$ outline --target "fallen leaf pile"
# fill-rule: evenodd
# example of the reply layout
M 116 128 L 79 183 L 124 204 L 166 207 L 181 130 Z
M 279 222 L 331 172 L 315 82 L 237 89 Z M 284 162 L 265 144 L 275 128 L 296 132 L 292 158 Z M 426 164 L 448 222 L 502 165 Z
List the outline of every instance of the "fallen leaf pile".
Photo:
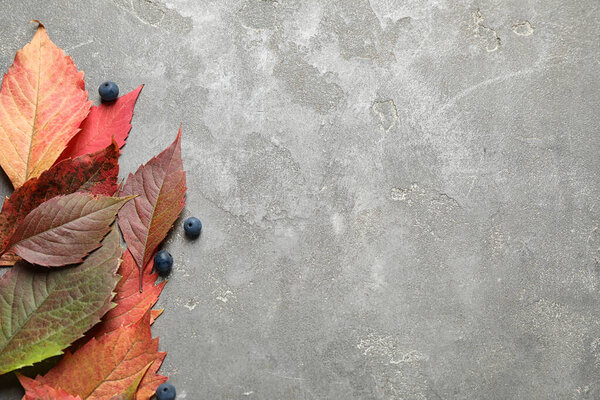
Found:
M 16 53 L 14 62 L 4 77 L 0 92 L 0 165 L 16 189 L 4 202 L 0 214 L 0 266 L 9 268 L 0 279 L 0 376 L 57 355 L 65 354 L 45 375 L 32 378 L 16 373 L 26 392 L 23 400 L 148 400 L 167 378 L 157 373 L 167 353 L 158 351 L 158 338 L 152 338 L 150 326 L 163 311 L 152 309 L 165 285 L 152 270 L 151 260 L 184 207 L 186 187 L 181 155 L 181 128 L 173 143 L 127 178 L 119 190 L 118 180 L 120 148 L 124 145 L 130 130 L 134 107 L 142 86 L 112 102 L 91 106 L 81 73 L 67 54 L 50 40 L 40 22 L 32 41 Z M 116 219 L 128 249 L 122 250 Z

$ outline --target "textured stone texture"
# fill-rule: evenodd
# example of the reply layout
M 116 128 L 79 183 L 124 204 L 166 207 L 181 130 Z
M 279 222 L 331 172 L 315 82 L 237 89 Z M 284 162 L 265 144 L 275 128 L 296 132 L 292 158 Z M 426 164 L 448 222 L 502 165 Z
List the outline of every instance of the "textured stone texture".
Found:
M 177 264 L 159 304 L 167 310 L 153 328 L 168 354 L 164 367 L 183 399 L 596 399 L 600 397 L 600 211 L 599 61 L 600 9 L 595 0 L 270 0 L 171 0 L 167 5 L 154 0 L 0 1 L 0 71 L 6 71 L 16 51 L 33 36 L 32 17 L 44 21 L 54 42 L 66 49 L 84 71 L 93 99 L 97 85 L 107 77 L 119 83 L 124 92 L 146 83 L 137 106 L 134 126 L 122 158 L 122 177 L 168 145 L 184 123 L 183 151 L 189 186 L 185 216 L 197 215 L 206 227 L 199 242 L 187 242 L 179 225 L 166 243 Z M 0 377 L 0 399 L 19 399 L 15 379 Z M 0 196 L 10 192 L 4 176 Z

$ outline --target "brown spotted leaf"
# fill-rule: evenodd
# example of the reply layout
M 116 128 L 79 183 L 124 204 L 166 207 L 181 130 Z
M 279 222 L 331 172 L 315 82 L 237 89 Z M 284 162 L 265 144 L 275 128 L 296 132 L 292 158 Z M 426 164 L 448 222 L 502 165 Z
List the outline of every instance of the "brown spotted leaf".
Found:
M 95 153 L 85 155 L 72 159 L 66 159 L 56 164 L 36 178 L 31 179 L 14 191 L 10 197 L 4 202 L 0 216 L 0 251 L 5 249 L 18 224 L 35 208 L 44 202 L 56 196 L 68 194 L 78 191 L 101 195 L 111 196 L 117 191 L 117 181 L 119 169 L 118 162 L 119 149 L 115 142 Z M 13 265 L 15 261 L 10 253 L 2 256 L 0 263 L 4 265 Z
M 0 266 L 5 267 L 12 266 L 17 262 L 21 260 L 21 258 L 15 254 L 13 253 L 5 253 L 0 256 Z

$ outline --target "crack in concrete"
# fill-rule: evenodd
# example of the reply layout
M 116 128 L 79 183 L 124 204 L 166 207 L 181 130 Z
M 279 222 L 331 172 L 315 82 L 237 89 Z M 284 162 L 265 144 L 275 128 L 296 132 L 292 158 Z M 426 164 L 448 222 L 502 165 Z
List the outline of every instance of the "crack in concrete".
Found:
M 486 41 L 485 45 L 486 51 L 491 52 L 497 51 L 501 45 L 501 39 L 497 33 L 495 29 L 483 24 L 485 19 L 482 14 L 480 9 L 478 9 L 472 13 L 474 27 L 473 31 L 476 37 L 483 37 Z
M 117 7 L 131 15 L 144 24 L 155 28 L 168 31 L 173 29 L 176 31 L 183 27 L 182 33 L 191 30 L 191 20 L 182 16 L 175 10 L 169 8 L 157 0 L 111 0 Z
M 431 189 L 421 187 L 416 183 L 412 183 L 409 188 L 393 187 L 390 193 L 390 197 L 392 201 L 405 202 L 409 204 L 423 200 L 427 200 L 431 203 L 445 203 L 462 209 L 462 206 L 456 199 L 446 193 Z

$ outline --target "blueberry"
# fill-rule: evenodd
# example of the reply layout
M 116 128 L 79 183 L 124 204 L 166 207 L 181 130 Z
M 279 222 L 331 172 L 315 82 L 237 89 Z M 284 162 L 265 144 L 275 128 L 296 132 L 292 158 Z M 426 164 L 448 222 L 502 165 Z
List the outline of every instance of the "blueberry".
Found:
M 157 389 L 155 393 L 156 397 L 157 400 L 174 400 L 176 397 L 176 391 L 174 386 L 168 383 L 162 383 Z
M 109 81 L 104 81 L 99 87 L 98 91 L 102 101 L 109 102 L 114 100 L 118 98 L 119 93 L 119 89 L 116 83 Z
M 184 222 L 184 229 L 187 236 L 192 238 L 196 238 L 200 235 L 202 227 L 202 223 L 201 222 L 198 218 L 194 217 L 189 217 L 191 218 L 187 218 Z
M 160 274 L 158 275 L 164 276 L 168 275 L 171 271 L 173 264 L 173 259 L 171 255 L 168 251 L 164 250 L 159 250 L 154 257 L 154 266 L 155 270 Z

